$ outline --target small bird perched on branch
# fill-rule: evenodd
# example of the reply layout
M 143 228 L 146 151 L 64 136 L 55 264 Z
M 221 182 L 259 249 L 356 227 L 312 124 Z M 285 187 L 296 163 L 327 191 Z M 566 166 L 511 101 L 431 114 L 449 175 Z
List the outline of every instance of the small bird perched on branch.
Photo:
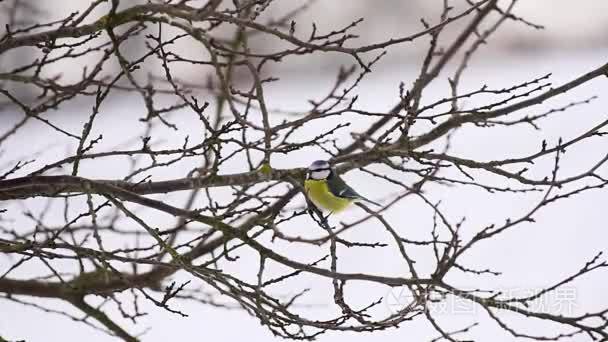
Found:
M 308 197 L 318 209 L 323 209 L 334 213 L 339 212 L 347 208 L 351 203 L 363 200 L 378 206 L 382 206 L 381 205 L 362 196 L 346 184 L 335 172 L 327 161 L 319 160 L 313 162 L 308 169 L 304 186 Z

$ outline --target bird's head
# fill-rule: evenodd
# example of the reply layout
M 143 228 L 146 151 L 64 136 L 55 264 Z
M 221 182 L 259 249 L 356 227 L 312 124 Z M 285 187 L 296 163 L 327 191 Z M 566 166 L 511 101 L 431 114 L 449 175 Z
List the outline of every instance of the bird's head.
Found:
M 331 166 L 327 161 L 321 160 L 314 161 L 309 167 L 307 174 L 307 179 L 318 180 L 323 180 L 329 178 L 332 172 Z

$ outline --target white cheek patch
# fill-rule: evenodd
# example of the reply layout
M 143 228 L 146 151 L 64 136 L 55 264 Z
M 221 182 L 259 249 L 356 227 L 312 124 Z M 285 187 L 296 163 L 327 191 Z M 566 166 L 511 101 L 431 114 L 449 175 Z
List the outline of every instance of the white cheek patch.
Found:
M 310 177 L 311 179 L 320 180 L 328 178 L 330 174 L 330 170 L 319 170 L 317 171 L 311 171 L 310 173 Z

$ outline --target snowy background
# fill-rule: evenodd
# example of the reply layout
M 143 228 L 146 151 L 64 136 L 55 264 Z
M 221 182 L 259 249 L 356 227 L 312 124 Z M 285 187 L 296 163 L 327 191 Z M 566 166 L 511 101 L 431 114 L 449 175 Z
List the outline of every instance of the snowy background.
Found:
M 496 88 L 504 88 L 549 73 L 554 84 L 559 85 L 608 62 L 608 1 L 527 0 L 516 7 L 516 14 L 547 28 L 538 32 L 517 23 L 507 24 L 474 61 L 462 82 L 462 90 L 473 89 L 483 84 Z M 545 287 L 575 272 L 599 251 L 608 252 L 605 211 L 608 195 L 605 191 L 592 191 L 549 207 L 538 215 L 536 224 L 520 226 L 494 240 L 481 244 L 465 257 L 465 261 L 479 268 L 491 267 L 503 273 L 501 277 L 455 278 L 449 280 L 464 287 L 484 287 L 520 295 Z M 468 128 L 460 130 L 454 137 L 452 154 L 484 160 L 523 155 L 537 150 L 542 138 L 553 144 L 560 137 L 571 138 L 607 118 L 606 79 L 596 79 L 565 95 L 533 109 L 537 112 L 595 95 L 601 97 L 587 105 L 574 108 L 546 121 L 543 132 L 521 127 L 517 130 Z M 278 341 L 254 318 L 239 310 L 226 310 L 187 302 L 179 307 L 191 316 L 183 318 L 154 307 L 147 307 L 149 314 L 135 327 L 129 326 L 129 331 L 135 333 L 150 330 L 141 338 L 145 341 L 240 340 Z M 437 15 L 429 2 L 379 1 L 350 1 L 347 8 L 341 2 L 324 0 L 298 21 L 303 25 L 313 17 L 327 28 L 337 28 L 365 14 L 367 19 L 359 31 L 364 42 L 416 32 L 417 17 Z M 109 341 L 107 335 L 61 317 L 0 300 L 0 331 L 3 337 L 33 341 Z M 541 196 L 496 195 L 460 187 L 453 190 L 429 194 L 436 200 L 443 200 L 448 214 L 454 221 L 466 215 L 465 234 L 475 232 L 480 226 L 525 213 Z M 338 61 L 324 57 L 319 59 L 302 60 L 281 71 L 281 80 L 269 85 L 265 93 L 271 108 L 297 109 L 304 107 L 306 99 L 321 95 L 331 85 Z M 385 111 L 395 103 L 399 82 L 411 83 L 416 76 L 423 44 L 396 48 L 359 87 L 360 107 L 370 110 Z M 36 165 L 60 158 L 74 149 L 73 144 L 39 124 L 31 123 L 3 146 L 0 164 L 4 165 L 23 156 L 43 151 Z M 599 271 L 580 279 L 557 294 L 564 296 L 538 305 L 552 306 L 559 303 L 568 307 L 545 307 L 571 314 L 584 313 L 608 306 L 608 273 Z M 448 301 L 447 307 L 437 308 L 439 320 L 448 331 L 475 322 L 483 323 L 471 331 L 470 337 L 480 341 L 509 341 L 514 339 L 488 319 L 486 314 L 468 304 Z M 137 120 L 145 111 L 139 98 L 124 97 L 106 105 L 96 129 L 110 135 L 105 140 L 119 139 L 143 129 Z M 382 250 L 340 250 L 341 270 L 396 275 L 404 267 L 392 250 L 387 254 Z M 425 320 L 416 320 L 399 328 L 368 334 L 330 332 L 321 336 L 319 341 L 363 341 L 373 338 L 388 341 L 422 341 L 438 336 Z M 411 238 L 427 237 L 432 223 L 428 208 L 415 201 L 405 201 L 387 213 L 386 218 Z M 329 282 L 305 275 L 294 286 L 314 289 L 300 304 L 308 317 L 325 317 L 332 306 Z M 606 143 L 598 139 L 566 154 L 561 171 L 563 178 L 593 164 L 606 153 Z M 399 289 L 365 285 L 360 288 L 355 285 L 348 288 L 350 298 L 360 298 L 362 304 L 384 296 L 386 301 L 375 312 L 389 314 L 396 302 L 401 301 Z M 395 190 L 386 184 L 358 171 L 352 171 L 344 177 L 360 192 L 373 198 Z M 90 103 L 78 103 L 54 113 L 53 121 L 65 129 L 78 131 L 90 108 Z M 184 134 L 197 134 L 192 114 L 176 113 L 171 119 L 182 129 L 179 134 L 162 136 L 164 146 L 180 145 Z M 110 178 L 124 174 L 124 165 L 117 164 L 110 170 L 92 162 L 84 163 L 81 175 L 93 178 Z M 366 241 L 381 239 L 378 226 L 371 221 L 348 234 L 353 240 Z M 294 154 L 275 160 L 278 168 L 303 167 L 320 156 Z M 534 333 L 551 332 L 552 327 L 535 320 L 512 318 L 515 326 Z M 64 14 L 75 9 L 78 1 L 47 1 L 49 16 Z M 226 270 L 246 276 L 257 273 L 256 260 L 248 261 L 244 252 L 239 263 Z M 300 260 L 313 260 L 320 251 L 303 248 L 290 251 L 290 256 Z M 429 88 L 428 101 L 446 97 L 447 82 Z M 173 172 L 156 176 L 155 180 L 185 176 L 178 169 Z M 351 132 L 361 131 L 370 121 L 354 120 Z M 41 210 L 42 200 L 26 201 L 28 210 Z M 243 165 L 229 165 L 221 171 L 227 173 L 243 171 Z M 27 272 L 40 269 L 29 265 L 11 276 L 27 276 Z M 353 209 L 338 219 L 348 221 L 360 213 Z M 3 113 L 5 122 L 17 120 L 20 116 Z M 6 268 L 9 260 L 1 257 L 0 273 Z M 32 226 L 32 222 L 16 221 L 15 228 L 20 224 Z M 291 246 L 277 245 L 278 251 L 286 251 Z M 346 142 L 349 132 L 343 132 L 341 138 Z M 298 198 L 292 205 L 302 204 L 304 199 Z M 57 308 L 70 310 L 58 302 Z

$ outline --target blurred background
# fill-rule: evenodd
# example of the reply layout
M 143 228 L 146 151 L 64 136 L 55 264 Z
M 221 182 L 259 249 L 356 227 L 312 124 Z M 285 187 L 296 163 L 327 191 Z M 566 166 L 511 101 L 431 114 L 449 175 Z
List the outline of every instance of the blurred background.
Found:
M 500 89 L 549 73 L 555 85 L 568 81 L 608 61 L 608 0 L 521 0 L 513 11 L 516 15 L 545 28 L 539 31 L 521 22 L 509 22 L 493 35 L 472 62 L 462 82 L 462 89 L 475 89 L 484 84 Z M 469 254 L 467 261 L 481 268 L 493 266 L 504 274 L 498 279 L 451 279 L 465 286 L 496 288 L 519 295 L 547 286 L 575 272 L 598 251 L 606 251 L 607 234 L 604 211 L 608 198 L 605 192 L 595 190 L 545 210 L 534 225 L 523 226 Z M 512 130 L 466 129 L 459 131 L 453 143 L 454 154 L 485 160 L 522 155 L 537 150 L 542 138 L 554 143 L 558 137 L 572 138 L 607 117 L 606 80 L 596 80 L 537 108 L 538 112 L 596 95 L 601 98 L 588 105 L 574 108 L 550 121 L 542 132 L 525 127 Z M 339 29 L 362 17 L 366 18 L 353 32 L 361 37 L 351 45 L 361 45 L 409 35 L 421 30 L 420 18 L 436 24 L 442 1 L 360 0 L 339 1 L 318 0 L 298 17 L 296 34 L 308 37 L 313 21 L 321 33 Z M 186 302 L 182 307 L 191 317 L 182 318 L 147 304 L 148 317 L 130 331 L 143 332 L 142 341 L 241 340 L 278 341 L 254 318 L 239 310 L 228 310 Z M 292 110 L 306 108 L 307 100 L 324 94 L 330 87 L 340 65 L 353 63 L 352 59 L 333 54 L 314 54 L 272 65 L 266 72 L 281 77 L 280 81 L 269 84 L 265 92 L 271 107 Z M 400 81 L 410 85 L 417 75 L 428 40 L 422 39 L 413 43 L 394 46 L 359 87 L 360 106 L 371 111 L 385 111 L 394 106 Z M 0 331 L 4 337 L 34 341 L 109 341 L 107 335 L 59 316 L 0 300 Z M 500 222 L 529 210 L 538 198 L 483 193 L 458 189 L 432 194 L 434 199 L 446 201 L 447 211 L 455 221 L 465 215 L 470 234 L 486 223 Z M 57 159 L 73 151 L 73 143 L 37 123 L 32 123 L 3 145 L 0 165 L 37 153 L 37 166 Z M 583 313 L 608 306 L 607 273 L 598 272 L 556 294 L 561 298 L 540 305 L 566 305 L 556 310 L 566 313 Z M 144 130 L 138 120 L 145 111 L 139 98 L 127 94 L 110 101 L 96 127 L 111 142 Z M 477 341 L 513 341 L 512 337 L 487 319 L 487 315 L 461 302 L 449 302 L 447 307 L 436 308 L 447 330 L 460 328 L 473 322 L 482 322 L 470 335 Z M 370 334 L 331 332 L 320 337 L 320 341 L 364 341 L 380 338 L 384 341 L 426 341 L 438 335 L 425 323 L 417 321 L 396 329 Z M 342 251 L 345 271 L 398 274 L 403 266 L 392 254 Z M 403 223 L 402 229 L 421 236 L 428 233 L 432 214 L 419 203 L 410 203 L 388 212 L 388 221 Z M 302 303 L 302 311 L 312 317 L 325 317 L 332 304 L 330 286 L 316 278 L 304 276 L 296 286 L 315 289 Z M 50 0 L 36 3 L 36 8 L 26 13 L 25 21 L 53 21 L 84 8 L 89 1 L 75 0 Z M 564 177 L 592 164 L 606 149 L 602 140 L 567 155 L 562 170 Z M 359 298 L 362 304 L 383 296 L 386 300 L 378 310 L 388 313 L 403 299 L 398 289 L 362 287 L 349 288 L 351 298 Z M 77 131 L 90 112 L 89 102 L 69 105 L 53 113 L 55 122 L 62 127 Z M 374 198 L 376 194 L 390 193 L 394 188 L 355 170 L 345 177 L 360 192 Z M 163 146 L 180 144 L 185 134 L 196 134 L 192 114 L 177 113 L 171 119 L 181 127 L 180 135 L 167 131 L 161 137 Z M 42 71 L 46 75 L 62 75 L 66 81 L 79 79 L 87 60 L 59 63 Z M 4 71 L 35 57 L 39 52 L 35 49 L 21 49 L 3 56 L 0 66 Z M 294 154 L 276 159 L 275 168 L 306 167 L 312 159 L 322 159 L 324 155 Z M 108 169 L 92 163 L 83 163 L 82 175 L 94 178 L 122 177 L 121 165 Z M 377 239 L 379 226 L 369 222 L 352 233 L 352 240 L 371 241 Z M 262 19 L 279 17 L 294 8 L 294 1 L 279 0 L 274 2 Z M 186 65 L 176 65 L 177 76 L 186 81 L 201 82 L 207 75 Z M 528 331 L 552 333 L 552 329 L 535 320 L 521 320 L 515 319 L 515 325 Z M 237 265 L 227 266 L 227 270 L 244 276 L 255 273 L 254 261 L 248 262 L 246 254 Z M 280 251 L 289 251 L 295 258 L 312 259 L 311 250 L 288 246 L 276 246 Z M 447 82 L 429 88 L 428 101 L 447 96 Z M 203 53 L 197 44 L 180 43 L 174 48 L 186 54 L 199 55 Z M 253 43 L 258 51 L 277 49 L 276 41 L 260 38 Z M 128 56 L 138 56 L 144 40 L 133 40 L 123 52 Z M 0 119 L 10 124 L 22 116 L 13 110 L 5 110 L 0 113 Z M 447 28 L 445 41 L 456 35 L 468 19 Z M 186 171 L 175 170 L 157 176 L 156 180 L 183 177 Z M 354 120 L 350 131 L 357 132 L 369 124 L 369 120 Z M 243 171 L 243 166 L 232 163 L 221 171 L 228 173 Z M 466 1 L 454 1 L 453 15 L 466 8 Z M 29 201 L 27 210 L 39 211 L 44 202 Z M 36 96 L 25 89 L 13 89 L 25 98 Z M 349 131 L 336 135 L 342 142 L 350 140 Z M 91 19 L 104 15 L 108 7 L 101 7 Z M 141 2 L 122 0 L 121 6 L 128 7 Z M 0 273 L 10 263 L 0 257 Z M 149 65 L 147 72 L 159 73 L 157 66 Z M 46 304 L 65 308 L 61 303 L 45 300 Z M 443 75 L 444 80 L 454 71 L 450 66 Z M 362 214 L 350 212 L 339 220 Z M 577 337 L 568 341 L 585 341 Z
M 484 49 L 488 53 L 497 53 L 501 55 L 486 55 L 486 58 L 495 58 L 499 61 L 508 58 L 508 54 L 538 54 L 557 50 L 564 54 L 574 51 L 595 50 L 608 45 L 608 2 L 601 0 L 575 1 L 562 0 L 536 0 L 532 1 L 519 1 L 514 8 L 514 13 L 528 22 L 546 29 L 535 30 L 521 22 L 511 22 L 493 35 Z M 313 21 L 321 33 L 343 28 L 359 18 L 365 18 L 351 33 L 360 36 L 346 45 L 359 46 L 416 33 L 422 29 L 421 18 L 432 24 L 438 23 L 442 2 L 436 1 L 412 0 L 408 1 L 392 0 L 369 1 L 365 0 L 350 0 L 346 3 L 341 1 L 316 0 L 307 10 L 301 12 L 296 19 L 296 36 L 309 37 Z M 72 0 L 32 2 L 31 10 L 23 9 L 16 14 L 24 23 L 59 20 L 76 11 L 82 11 L 90 1 Z M 303 58 L 290 59 L 274 66 L 301 73 L 320 72 L 330 70 L 338 64 L 353 62 L 343 56 L 329 53 L 308 55 Z M 421 39 L 414 42 L 392 47 L 383 63 L 399 66 L 405 63 L 420 63 L 420 57 L 427 45 L 429 39 Z M 261 17 L 261 21 L 277 19 L 305 2 L 274 1 Z M 58 63 L 53 67 L 43 69 L 43 74 L 61 74 L 67 80 L 81 76 L 81 68 L 73 64 Z M 17 53 L 4 56 L 2 62 L 5 68 L 22 62 L 24 58 L 32 57 L 40 51 L 22 49 Z M 277 49 L 277 40 L 260 35 L 249 43 L 256 52 Z M 177 44 L 176 50 L 184 54 L 193 53 L 200 56 L 202 52 L 194 42 L 182 41 Z M 174 65 L 178 71 L 183 68 L 177 75 L 188 81 L 199 81 L 201 76 L 188 70 L 188 65 Z M 134 39 L 125 45 L 127 57 L 144 47 L 142 39 Z M 450 25 L 443 35 L 446 40 L 455 36 L 466 22 L 465 20 Z M 451 1 L 452 15 L 460 13 L 468 4 L 464 1 Z M 106 13 L 108 6 L 99 6 L 85 23 L 93 21 Z M 121 0 L 121 9 L 147 1 Z M 221 32 L 230 38 L 234 28 L 225 27 Z M 5 11 L 4 23 L 0 22 L 3 27 L 10 12 Z M 203 4 L 207 1 L 192 1 L 192 5 Z M 10 5 L 11 1 L 6 1 L 4 6 Z M 85 60 L 79 60 L 79 64 L 84 64 Z M 500 1 L 504 6 L 508 1 Z

